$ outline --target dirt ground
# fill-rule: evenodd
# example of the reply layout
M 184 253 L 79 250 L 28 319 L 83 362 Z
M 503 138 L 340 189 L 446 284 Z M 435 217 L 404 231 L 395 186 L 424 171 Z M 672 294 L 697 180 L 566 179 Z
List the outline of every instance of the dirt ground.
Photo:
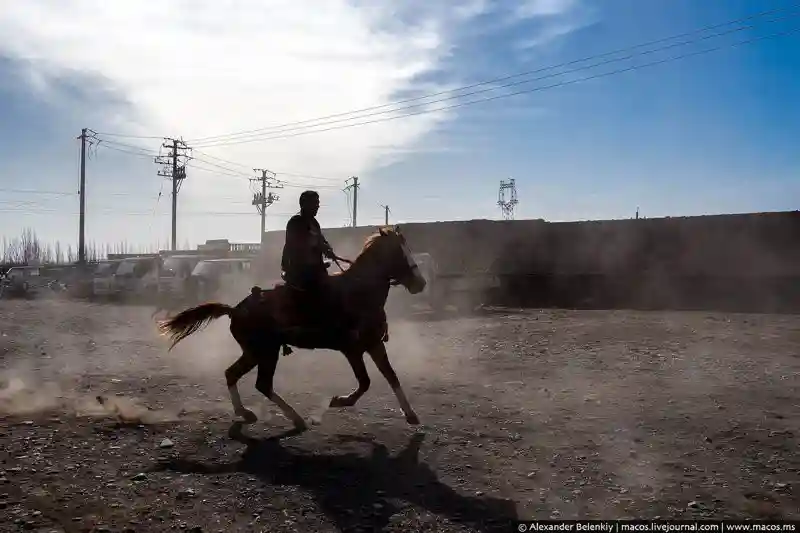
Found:
M 244 401 L 261 419 L 243 428 L 234 426 L 222 372 L 239 354 L 224 317 L 168 353 L 165 339 L 157 336 L 150 309 L 69 302 L 0 301 L 0 517 L 0 531 L 388 531 L 511 531 L 505 523 L 512 518 L 800 518 L 800 316 L 710 314 L 706 313 L 529 311 L 433 322 L 392 321 L 388 352 L 423 426 L 407 425 L 389 388 L 370 361 L 372 388 L 354 409 L 326 409 L 330 396 L 349 392 L 356 384 L 345 360 L 338 352 L 298 350 L 280 360 L 275 389 L 315 424 L 303 434 L 286 434 L 292 425 L 254 389 L 255 372 L 240 383 Z

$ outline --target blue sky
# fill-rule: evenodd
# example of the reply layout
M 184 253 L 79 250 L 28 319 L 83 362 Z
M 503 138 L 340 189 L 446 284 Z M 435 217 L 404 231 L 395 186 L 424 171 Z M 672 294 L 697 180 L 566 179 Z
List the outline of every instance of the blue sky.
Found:
M 499 181 L 515 177 L 518 193 L 517 218 L 564 220 L 631 217 L 637 208 L 647 217 L 796 209 L 800 191 L 800 102 L 800 33 L 633 71 L 495 101 L 375 124 L 288 138 L 213 146 L 202 138 L 339 113 L 595 55 L 773 9 L 790 8 L 792 1 L 695 0 L 531 0 L 516 2 L 410 2 L 401 13 L 388 2 L 330 2 L 322 14 L 313 0 L 285 3 L 243 4 L 237 16 L 220 17 L 218 3 L 183 16 L 179 4 L 156 25 L 142 3 L 119 1 L 97 10 L 82 0 L 13 3 L 0 10 L 0 232 L 12 238 L 28 225 L 47 241 L 77 242 L 78 134 L 83 126 L 101 132 L 149 136 L 182 135 L 197 150 L 179 197 L 178 241 L 193 244 L 212 238 L 257 242 L 259 217 L 250 203 L 249 168 L 274 169 L 287 184 L 268 216 L 268 228 L 279 229 L 296 209 L 297 195 L 305 188 L 317 188 L 322 195 L 321 223 L 339 227 L 348 221 L 348 199 L 341 189 L 349 175 L 360 175 L 358 224 L 382 223 L 382 204 L 390 205 L 392 222 L 501 217 L 496 203 Z M 167 243 L 170 232 L 168 184 L 158 177 L 152 158 L 160 140 L 100 136 L 138 148 L 103 143 L 91 149 L 87 165 L 87 239 L 100 242 Z M 800 27 L 800 11 L 776 14 L 746 23 L 757 27 L 688 46 L 519 86 L 516 90 L 542 86 Z M 283 29 L 262 37 L 251 37 L 260 17 Z

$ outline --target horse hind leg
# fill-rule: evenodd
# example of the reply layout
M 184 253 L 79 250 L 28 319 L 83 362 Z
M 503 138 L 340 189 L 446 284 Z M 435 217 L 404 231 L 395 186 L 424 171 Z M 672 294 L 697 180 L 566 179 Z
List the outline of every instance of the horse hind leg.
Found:
M 306 421 L 279 395 L 273 389 L 274 374 L 278 363 L 280 346 L 270 347 L 269 352 L 263 354 L 258 363 L 258 373 L 256 383 L 256 389 L 263 394 L 270 400 L 279 407 L 285 417 L 292 421 L 296 429 L 301 430 L 307 429 Z
M 409 424 L 416 425 L 420 423 L 419 417 L 410 404 L 406 396 L 398 378 L 388 358 L 385 346 L 381 341 L 372 346 L 367 350 L 373 361 L 392 389 L 404 414 L 406 420 Z
M 348 395 L 344 396 L 334 396 L 331 400 L 329 406 L 333 408 L 344 407 L 350 407 L 356 404 L 359 399 L 368 391 L 371 383 L 363 358 L 363 351 L 353 351 L 344 353 L 353 371 L 358 383 L 358 387 Z
M 245 423 L 253 423 L 257 421 L 257 416 L 251 411 L 244 407 L 240 395 L 238 388 L 238 381 L 258 364 L 256 358 L 247 352 L 243 352 L 243 354 L 229 367 L 225 371 L 225 378 L 234 412 L 236 415 L 241 416 Z

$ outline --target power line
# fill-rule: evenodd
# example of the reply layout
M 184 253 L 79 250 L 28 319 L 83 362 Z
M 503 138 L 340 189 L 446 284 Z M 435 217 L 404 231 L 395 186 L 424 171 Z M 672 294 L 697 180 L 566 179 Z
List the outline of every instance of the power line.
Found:
M 68 192 L 64 191 L 44 190 L 20 189 L 14 189 L 0 188 L 0 192 L 19 194 L 36 194 L 49 195 L 68 196 L 72 196 L 78 194 L 78 192 Z
M 97 132 L 96 134 L 101 136 L 112 137 L 126 138 L 143 139 L 156 139 L 161 140 L 165 138 L 162 136 L 138 135 L 117 133 L 103 132 Z
M 274 126 L 214 136 L 193 139 L 193 143 L 208 147 L 235 144 L 236 138 L 247 138 L 258 137 L 265 133 L 286 133 L 277 130 L 291 130 L 304 129 L 383 114 L 432 104 L 541 80 L 632 58 L 698 42 L 752 28 L 756 25 L 744 26 L 695 39 L 633 54 L 530 80 L 525 80 L 462 94 L 451 94 L 473 88 L 527 76 L 622 53 L 735 24 L 787 10 L 790 8 L 781 8 L 714 25 L 672 36 L 608 52 L 550 66 L 480 82 L 458 88 L 357 110 Z M 418 101 L 450 93 L 448 97 L 421 104 L 365 114 L 362 113 L 397 106 L 404 103 Z M 310 124 L 333 118 L 350 116 L 317 124 Z M 783 16 L 767 21 L 771 23 L 789 17 Z M 798 16 L 795 12 L 792 16 Z
M 315 180 L 340 182 L 342 178 L 336 177 L 311 175 L 285 171 L 270 171 L 274 176 L 281 175 Z M 236 162 L 218 157 L 196 149 L 192 149 L 194 154 L 200 154 L 208 158 L 239 167 L 249 169 L 246 165 Z
M 95 134 L 99 145 L 109 145 L 114 146 L 118 148 L 122 148 L 141 153 L 153 155 L 159 152 L 155 150 L 131 144 L 103 138 L 100 134 Z M 162 140 L 170 140 L 165 137 L 161 137 Z
M 251 138 L 235 141 L 219 143 L 205 146 L 223 146 L 289 138 L 310 134 L 326 132 L 384 122 L 473 105 L 511 97 L 565 86 L 619 74 L 668 63 L 733 47 L 792 34 L 798 31 L 800 27 L 796 27 L 789 30 L 739 41 L 733 43 L 678 55 L 659 60 L 575 79 L 544 86 L 537 87 L 446 106 L 399 115 L 386 117 L 349 124 L 340 125 L 322 129 L 298 132 L 290 134 L 267 137 Z
M 215 173 L 232 177 L 249 179 L 250 175 L 224 165 L 211 161 L 214 160 L 245 168 L 247 166 L 228 160 L 197 150 L 192 147 L 192 160 L 201 162 L 215 169 L 204 168 L 194 163 L 186 163 L 185 166 L 208 172 Z M 147 149 L 124 143 L 102 139 L 106 149 L 111 149 L 123 153 L 127 153 L 131 155 L 144 157 L 149 159 L 157 153 L 153 150 Z M 305 174 L 286 172 L 273 172 L 273 174 L 314 180 L 333 181 L 337 181 L 341 178 L 326 177 Z M 288 184 L 283 182 L 285 186 L 307 188 L 307 185 L 299 184 Z M 323 186 L 316 187 L 331 188 L 339 188 L 335 186 Z M 132 150 L 140 150 L 137 152 Z M 119 148 L 124 147 L 129 149 Z M 199 154 L 204 157 L 196 155 Z
M 249 175 L 231 169 L 200 158 L 194 157 L 195 160 L 214 167 L 213 169 L 201 167 L 193 163 L 187 163 L 188 167 L 207 172 L 226 176 L 236 178 L 241 180 L 246 179 L 250 179 Z M 339 186 L 329 185 L 325 185 L 298 183 L 289 182 L 273 178 L 274 182 L 286 188 L 299 188 L 306 189 L 310 188 L 329 189 L 339 189 Z M 278 175 L 279 173 L 272 171 L 273 175 Z
M 324 181 L 332 181 L 341 182 L 342 178 L 338 177 L 316 176 L 317 175 L 300 174 L 291 172 L 281 171 L 275 171 L 275 174 L 284 176 L 295 177 L 305 179 Z
M 246 175 L 240 173 L 236 173 L 229 171 L 225 169 L 217 168 L 210 168 L 201 166 L 194 163 L 187 163 L 186 166 L 190 168 L 202 171 L 213 174 L 218 175 L 235 178 L 242 182 L 246 177 Z
M 50 209 L 38 209 L 34 210 L 28 209 L 14 208 L 0 210 L 0 214 L 5 213 L 14 213 L 38 215 L 53 215 L 75 217 L 78 213 L 56 208 Z M 181 216 L 233 216 L 252 217 L 252 211 L 209 211 L 200 210 L 181 212 Z M 153 211 L 142 211 L 126 212 L 113 209 L 101 210 L 93 211 L 98 214 L 105 215 L 132 216 L 153 216 Z M 292 216 L 297 212 L 275 212 L 275 216 Z
M 79 191 L 72 192 L 55 190 L 37 189 L 10 189 L 0 188 L 0 192 L 14 194 L 29 194 L 40 195 L 63 196 L 74 196 L 79 194 Z M 104 196 L 136 197 L 143 197 L 143 195 L 131 192 L 103 192 Z
M 111 146 L 105 145 L 107 146 L 101 146 L 105 149 L 108 149 L 114 151 L 144 158 L 150 160 L 156 154 L 151 154 L 140 152 L 135 152 Z

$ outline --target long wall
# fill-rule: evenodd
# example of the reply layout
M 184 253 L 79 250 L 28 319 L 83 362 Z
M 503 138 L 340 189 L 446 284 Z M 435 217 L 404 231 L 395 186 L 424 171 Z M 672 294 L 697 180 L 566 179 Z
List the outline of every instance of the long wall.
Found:
M 430 252 L 436 259 L 443 273 L 462 274 L 491 272 L 502 277 L 504 290 L 495 297 L 516 305 L 669 307 L 678 308 L 721 308 L 748 311 L 782 311 L 800 309 L 800 211 L 787 212 L 628 220 L 551 223 L 539 220 L 507 221 L 476 220 L 463 222 L 411 223 L 401 226 L 413 251 Z M 325 229 L 325 234 L 340 256 L 354 257 L 365 239 L 376 227 Z M 283 231 L 266 233 L 263 263 L 278 272 L 283 238 Z

